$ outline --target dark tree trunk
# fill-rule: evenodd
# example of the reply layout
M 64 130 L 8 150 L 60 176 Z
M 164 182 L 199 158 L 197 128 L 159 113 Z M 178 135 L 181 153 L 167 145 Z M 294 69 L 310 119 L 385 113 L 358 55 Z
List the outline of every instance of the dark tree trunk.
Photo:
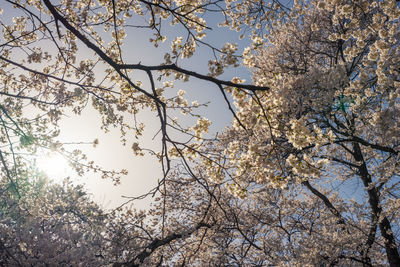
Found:
M 355 142 L 353 145 L 354 150 L 353 153 L 355 160 L 362 163 L 359 168 L 359 175 L 367 191 L 368 195 L 368 199 L 372 212 L 372 221 L 379 222 L 379 228 L 384 239 L 384 243 L 387 257 L 389 263 L 391 267 L 400 267 L 400 258 L 391 226 L 389 221 L 386 216 L 379 220 L 380 214 L 382 213 L 382 209 L 379 201 L 379 195 L 376 187 L 369 187 L 372 182 L 371 176 L 369 173 L 359 144 Z

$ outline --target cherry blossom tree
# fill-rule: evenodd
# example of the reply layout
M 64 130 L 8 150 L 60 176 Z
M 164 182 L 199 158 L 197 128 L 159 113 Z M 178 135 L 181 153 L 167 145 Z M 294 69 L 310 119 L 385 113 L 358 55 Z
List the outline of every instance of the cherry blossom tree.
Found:
M 97 204 L 93 202 L 81 186 L 73 186 L 70 180 L 65 180 L 63 184 L 53 184 L 41 173 L 31 169 L 30 176 L 24 178 L 24 185 L 19 187 L 19 195 L 10 190 L 2 192 L 0 200 L 0 230 L 1 234 L 0 245 L 0 262 L 2 266 L 108 266 L 122 261 L 131 257 L 146 258 L 142 251 L 146 251 L 153 236 L 154 229 L 145 224 L 146 214 L 131 209 L 127 209 L 110 212 L 103 211 Z M 2 179 L 2 184 L 7 183 L 6 179 Z
M 330 203 L 340 212 L 352 209 L 352 216 L 347 217 L 343 224 L 338 222 L 338 218 L 331 210 L 326 208 L 325 202 L 308 191 L 307 187 L 290 186 L 284 189 L 268 188 L 249 181 L 248 190 L 248 197 L 242 199 L 232 194 L 228 184 L 218 184 L 210 182 L 208 176 L 199 165 L 196 172 L 180 170 L 175 173 L 169 184 L 168 194 L 165 200 L 168 212 L 165 221 L 169 231 L 179 232 L 185 229 L 190 229 L 191 225 L 201 222 L 210 226 L 193 233 L 189 232 L 185 237 L 162 248 L 149 257 L 148 261 L 155 257 L 162 258 L 166 265 L 204 266 L 211 262 L 217 266 L 289 266 L 298 265 L 321 266 L 339 265 L 354 266 L 378 266 L 387 264 L 385 253 L 382 247 L 382 237 L 378 237 L 369 248 L 364 256 L 365 242 L 368 235 L 369 213 L 366 209 L 366 204 L 355 203 L 347 203 L 337 196 L 331 198 Z M 154 211 L 162 208 L 163 202 L 162 200 Z
M 25 185 L 20 189 L 18 197 L 8 191 L 1 193 L 1 220 L 0 261 L 3 266 L 26 266 L 59 265 L 63 266 L 77 265 L 86 262 L 93 266 L 98 266 L 103 262 L 98 256 L 105 244 L 101 232 L 104 227 L 103 221 L 106 217 L 96 205 L 88 200 L 81 188 L 73 187 L 69 184 L 64 186 L 56 185 L 47 185 L 45 180 L 41 179 L 34 182 L 30 179 L 26 179 Z
M 240 197 L 252 196 L 251 183 L 259 184 L 266 188 L 281 188 L 290 192 L 297 192 L 292 187 L 303 187 L 315 198 L 320 200 L 336 219 L 337 223 L 335 233 L 345 240 L 346 233 L 357 235 L 349 225 L 361 225 L 365 233 L 357 240 L 364 240 L 353 248 L 362 257 L 354 260 L 366 265 L 376 264 L 369 254 L 376 242 L 385 249 L 388 265 L 399 266 L 398 236 L 399 150 L 399 56 L 399 6 L 395 1 L 327 1 L 305 2 L 297 1 L 290 10 L 284 13 L 269 28 L 266 45 L 257 52 L 249 54 L 244 63 L 254 70 L 253 84 L 266 87 L 270 90 L 247 91 L 238 89 L 231 90 L 236 102 L 237 118 L 233 126 L 220 137 L 219 152 L 208 156 L 204 150 L 203 164 L 208 165 L 207 174 L 216 182 L 232 181 L 231 190 Z M 314 248 L 320 256 L 329 258 L 329 264 L 337 264 L 345 254 L 325 253 L 320 245 Z M 351 183 L 359 183 L 364 188 L 356 190 L 357 197 L 344 197 L 344 192 Z M 361 205 L 367 212 L 362 215 L 355 212 Z
M 272 265 L 354 265 L 367 266 L 382 265 L 399 266 L 399 185 L 400 73 L 399 24 L 400 10 L 398 1 L 361 0 L 301 1 L 286 4 L 280 1 L 138 0 L 81 1 L 65 0 L 4 0 L 0 57 L 1 70 L 0 113 L 0 155 L 2 178 L 2 231 L 5 237 L 1 242 L 4 264 L 20 265 L 26 260 L 32 264 L 87 264 L 120 266 L 207 265 L 267 266 Z M 128 137 L 133 135 L 139 140 L 130 144 L 135 155 L 152 154 L 160 161 L 163 174 L 157 186 L 147 194 L 128 200 L 157 195 L 153 208 L 145 213 L 121 208 L 107 215 L 86 197 L 81 189 L 70 186 L 31 187 L 32 161 L 29 157 L 40 149 L 52 149 L 68 157 L 80 176 L 93 169 L 116 183 L 126 171 L 103 170 L 79 151 L 68 151 L 57 139 L 61 115 L 69 113 L 80 114 L 89 104 L 100 113 L 103 131 L 115 127 L 120 129 L 122 145 L 131 142 Z M 171 97 L 173 83 L 190 82 L 194 79 L 204 80 L 220 92 L 233 118 L 232 126 L 215 136 L 207 135 L 211 121 L 196 114 L 197 108 L 206 106 L 195 102 L 190 104 L 182 90 Z M 147 65 L 128 56 L 127 36 L 134 36 L 144 29 L 152 34 L 151 44 L 157 48 L 167 41 L 172 44 L 158 65 Z M 206 38 L 211 27 L 204 18 L 213 13 L 222 15 L 220 26 L 239 32 L 238 37 L 249 37 L 249 46 L 240 52 L 237 44 L 228 42 L 219 48 Z M 136 118 L 142 110 L 152 110 L 159 119 L 158 139 L 159 150 L 148 150 L 139 141 L 146 125 Z M 198 47 L 209 49 L 208 73 L 195 72 L 187 63 L 197 52 Z M 226 69 L 245 66 L 253 73 L 252 83 L 245 83 L 243 77 L 221 78 Z M 176 109 L 198 121 L 188 127 L 173 116 Z M 163 30 L 169 26 L 183 34 L 171 36 Z M 51 247 L 44 240 L 54 240 Z M 76 262 L 69 258 L 76 253 Z
M 69 151 L 56 139 L 60 131 L 58 124 L 62 115 L 70 113 L 80 114 L 89 103 L 100 114 L 103 130 L 107 131 L 112 127 L 120 128 L 122 144 L 126 143 L 126 135 L 133 132 L 136 138 L 143 134 L 144 124 L 136 120 L 136 114 L 145 107 L 155 112 L 160 119 L 161 145 L 160 151 L 152 151 L 161 161 L 164 174 L 158 185 L 151 193 L 165 194 L 166 186 L 165 180 L 171 168 L 167 146 L 180 144 L 169 137 L 171 128 L 199 138 L 203 132 L 207 132 L 210 122 L 202 117 L 193 128 L 185 129 L 169 116 L 169 110 L 179 110 L 190 115 L 199 104 L 188 104 L 181 90 L 176 97 L 168 98 L 163 94 L 171 85 L 170 78 L 187 81 L 190 76 L 216 84 L 216 88 L 226 97 L 223 87 L 236 85 L 236 81 L 217 79 L 225 67 L 238 64 L 237 46 L 233 44 L 226 44 L 220 49 L 202 41 L 207 27 L 206 22 L 199 16 L 212 9 L 223 12 L 222 1 L 166 1 L 30 1 L 6 0 L 0 8 L 2 29 L 0 58 L 1 66 L 1 146 L 0 153 L 2 177 L 2 191 L 4 195 L 3 231 L 8 233 L 2 241 L 2 251 L 6 264 L 19 266 L 25 264 L 84 264 L 93 265 L 110 264 L 135 265 L 143 263 L 154 250 L 201 228 L 211 226 L 201 222 L 191 226 L 188 231 L 171 233 L 163 226 L 159 232 L 143 224 L 144 215 L 130 211 L 111 213 L 109 219 L 100 222 L 101 215 L 88 219 L 87 210 L 96 210 L 96 215 L 102 212 L 84 196 L 81 189 L 72 187 L 65 192 L 63 187 L 52 186 L 38 195 L 26 184 L 32 183 L 34 163 L 31 156 L 44 149 L 56 151 L 67 157 L 79 176 L 91 170 L 102 173 L 103 178 L 112 178 L 116 184 L 126 171 L 105 170 L 91 161 L 79 150 Z M 126 31 L 144 28 L 155 34 L 151 42 L 156 46 L 165 39 L 160 28 L 166 19 L 185 30 L 187 39 L 177 36 L 171 41 L 171 51 L 164 56 L 165 62 L 155 66 L 145 66 L 138 62 L 125 62 L 123 51 Z M 215 56 L 209 63 L 210 74 L 201 74 L 179 66 L 178 61 L 191 57 L 199 44 L 208 47 Z M 148 78 L 147 87 L 132 74 L 134 70 L 143 72 Z M 144 150 L 136 141 L 132 146 L 134 154 L 142 155 Z M 260 87 L 252 85 L 237 85 L 252 90 Z M 90 50 L 93 56 L 86 56 Z M 165 208 L 161 213 L 166 214 Z

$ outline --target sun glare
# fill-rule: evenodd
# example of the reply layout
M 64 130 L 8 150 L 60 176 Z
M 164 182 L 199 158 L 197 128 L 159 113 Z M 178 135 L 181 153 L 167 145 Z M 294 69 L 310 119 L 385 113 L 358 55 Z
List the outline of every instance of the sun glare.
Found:
M 43 171 L 49 178 L 57 182 L 60 182 L 69 175 L 71 167 L 68 165 L 68 161 L 65 158 L 58 154 L 52 153 L 53 154 L 48 154 L 43 156 L 36 159 L 36 164 L 39 170 Z

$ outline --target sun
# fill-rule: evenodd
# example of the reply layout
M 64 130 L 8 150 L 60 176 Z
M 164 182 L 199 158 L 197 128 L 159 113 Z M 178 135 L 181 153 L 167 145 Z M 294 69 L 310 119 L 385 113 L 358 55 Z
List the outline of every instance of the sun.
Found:
M 66 177 L 70 176 L 71 172 L 71 168 L 68 163 L 67 159 L 66 159 L 61 155 L 57 153 L 48 153 L 44 155 L 37 158 L 36 159 L 36 165 L 39 170 L 43 172 L 51 179 L 57 182 L 61 182 Z

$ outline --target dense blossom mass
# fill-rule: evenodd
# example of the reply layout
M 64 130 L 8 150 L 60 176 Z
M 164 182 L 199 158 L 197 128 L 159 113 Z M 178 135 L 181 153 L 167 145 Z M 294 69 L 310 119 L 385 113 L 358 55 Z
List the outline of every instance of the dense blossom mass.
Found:
M 3 0 L 0 10 L 0 164 L 1 168 L 0 205 L 0 265 L 9 266 L 350 266 L 400 266 L 400 20 L 400 2 L 393 0 L 313 0 L 309 1 L 217 0 Z M 131 198 L 126 204 L 113 211 L 105 211 L 91 201 L 82 188 L 65 181 L 63 185 L 54 184 L 35 165 L 35 155 L 42 151 L 54 151 L 68 158 L 77 175 L 83 176 L 92 171 L 118 184 L 127 171 L 106 170 L 91 160 L 80 150 L 70 150 L 57 138 L 63 129 L 58 126 L 63 115 L 78 114 L 89 107 L 98 112 L 102 130 L 120 129 L 122 145 L 129 145 L 136 156 L 151 155 L 160 163 L 163 174 L 156 187 L 144 195 Z M 223 97 L 227 112 L 232 112 L 232 124 L 217 134 L 210 133 L 212 121 L 200 112 L 207 110 L 207 104 L 189 100 L 194 79 L 205 82 Z M 130 52 L 136 43 L 130 36 L 141 36 L 145 30 L 150 37 L 150 45 L 160 52 L 161 63 L 147 66 L 146 59 Z M 154 112 L 159 123 L 153 138 L 160 145 L 158 150 L 146 148 L 141 140 L 147 126 L 139 117 L 144 112 Z M 216 25 L 236 33 L 238 40 L 248 40 L 245 48 L 231 40 L 218 46 L 207 36 Z M 147 211 L 138 211 L 128 204 L 146 197 L 153 197 L 153 205 Z M 202 73 L 189 63 L 199 53 L 210 56 L 205 62 L 208 72 Z M 252 82 L 248 84 L 239 70 L 230 78 L 233 68 L 252 72 Z

